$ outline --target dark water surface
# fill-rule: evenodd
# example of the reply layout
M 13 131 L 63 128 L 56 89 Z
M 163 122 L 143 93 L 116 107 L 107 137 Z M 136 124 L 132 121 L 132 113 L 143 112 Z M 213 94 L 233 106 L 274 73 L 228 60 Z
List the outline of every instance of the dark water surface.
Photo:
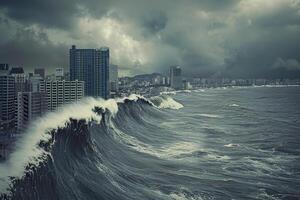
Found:
M 122 103 L 118 103 L 118 111 L 114 117 L 109 111 L 105 113 L 101 123 L 87 123 L 75 120 L 70 122 L 63 128 L 53 131 L 50 140 L 39 145 L 44 151 L 42 161 L 30 167 L 22 179 L 17 179 L 11 183 L 11 191 L 1 198 L 24 199 L 136 199 L 188 199 L 193 200 L 204 199 L 300 199 L 300 87 L 256 88 L 244 88 L 212 89 L 194 91 L 189 93 L 178 93 L 171 98 L 165 97 L 158 97 L 150 99 L 157 107 L 152 106 L 144 100 L 126 100 Z M 2 178 L 5 172 L 1 171 Z

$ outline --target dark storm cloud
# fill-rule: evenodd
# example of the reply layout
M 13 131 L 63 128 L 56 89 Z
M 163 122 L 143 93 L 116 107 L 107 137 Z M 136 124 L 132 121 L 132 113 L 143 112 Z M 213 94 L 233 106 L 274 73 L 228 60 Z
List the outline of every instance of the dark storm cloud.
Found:
M 0 5 L 0 23 L 1 29 L 0 48 L 7 51 L 0 53 L 0 60 L 32 67 L 36 65 L 55 66 L 68 66 L 68 47 L 73 43 L 79 44 L 83 47 L 96 47 L 101 44 L 111 46 L 114 61 L 125 71 L 132 74 L 141 72 L 164 71 L 171 65 L 177 64 L 181 65 L 187 75 L 209 76 L 215 74 L 220 74 L 225 76 L 248 77 L 273 76 L 299 74 L 300 48 L 300 0 L 267 0 L 263 1 L 251 0 L 189 0 L 185 1 L 179 0 L 148 1 L 134 0 L 93 0 L 85 1 L 73 0 L 47 1 L 29 0 L 25 1 L 9 0 L 1 0 Z
M 264 28 L 283 28 L 287 26 L 291 26 L 295 25 L 296 26 L 300 26 L 300 16 L 299 12 L 300 4 L 298 3 L 299 4 L 294 3 L 289 5 L 284 5 L 269 12 L 261 16 L 257 16 L 256 20 L 255 18 L 255 23 L 261 27 Z
M 145 16 L 143 22 L 145 23 L 143 24 L 146 29 L 146 31 L 150 34 L 154 34 L 162 30 L 166 27 L 167 21 L 168 20 L 166 14 L 162 12 L 154 12 L 154 14 L 152 13 L 153 14 L 149 16 Z
M 199 6 L 200 6 L 201 9 L 212 11 L 215 10 L 226 10 L 231 8 L 239 2 L 241 1 L 239 0 L 221 0 L 223 1 L 217 0 L 204 0 L 200 1 L 198 0 L 194 0 L 193 3 Z
M 52 27 L 67 28 L 71 26 L 75 23 L 75 19 L 79 14 L 79 8 L 77 4 L 67 0 L 50 0 L 46 1 L 34 0 L 28 0 L 24 1 L 16 0 L 1 0 L 0 5 L 3 9 L 4 13 L 11 18 L 17 20 L 21 22 L 29 25 L 33 23 L 37 23 L 47 27 Z
M 234 76 L 247 77 L 281 77 L 284 75 L 295 77 L 295 75 L 299 76 L 299 68 L 292 67 L 288 64 L 281 64 L 279 68 L 278 59 L 293 61 L 296 63 L 300 60 L 300 36 L 300 25 L 299 4 L 294 6 L 288 5 L 282 5 L 266 15 L 262 15 L 252 16 L 251 25 L 245 27 L 242 25 L 239 26 L 242 27 L 241 34 L 236 36 L 231 42 L 232 44 L 237 43 L 241 44 L 237 47 L 231 44 L 226 45 L 234 50 L 227 59 L 225 63 L 226 69 L 223 74 Z M 278 66 L 275 69 L 274 66 Z
M 252 41 L 244 44 L 236 50 L 236 53 L 231 56 L 227 65 L 228 73 L 235 74 L 235 75 L 240 74 L 246 76 L 250 74 L 253 76 L 258 76 L 263 75 L 269 71 L 273 70 L 272 66 L 278 58 L 300 60 L 300 43 L 299 38 L 300 30 L 284 30 L 276 30 L 276 32 L 272 32 L 264 33 L 265 35 L 259 37 L 256 41 Z M 286 67 L 287 72 L 291 68 Z
M 47 36 L 45 32 L 40 31 L 36 31 L 30 28 L 24 29 L 19 27 L 14 33 L 8 33 L 11 35 L 6 35 L 6 40 L 0 43 L 2 51 L 0 51 L 0 57 L 2 63 L 9 63 L 12 65 L 25 67 L 26 71 L 32 70 L 36 67 L 45 67 L 48 71 L 53 71 L 53 68 L 60 66 L 67 66 L 67 52 L 68 48 L 64 45 L 60 44 L 55 45 L 49 41 Z M 2 24 L 0 24 L 0 27 L 3 27 Z

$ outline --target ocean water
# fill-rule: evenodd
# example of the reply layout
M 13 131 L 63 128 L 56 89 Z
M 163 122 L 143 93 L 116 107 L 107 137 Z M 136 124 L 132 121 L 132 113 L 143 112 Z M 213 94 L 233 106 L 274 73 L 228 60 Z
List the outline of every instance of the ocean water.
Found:
M 0 199 L 113 199 L 117 200 L 166 199 L 210 200 L 217 199 L 278 199 L 295 200 L 300 199 L 300 87 L 245 87 L 243 88 L 221 88 L 178 92 L 174 95 L 154 97 L 148 99 L 133 95 L 127 98 L 107 101 L 96 99 L 86 99 L 80 103 L 70 105 L 55 113 L 51 113 L 35 122 L 18 142 L 16 148 L 7 161 L 0 163 Z

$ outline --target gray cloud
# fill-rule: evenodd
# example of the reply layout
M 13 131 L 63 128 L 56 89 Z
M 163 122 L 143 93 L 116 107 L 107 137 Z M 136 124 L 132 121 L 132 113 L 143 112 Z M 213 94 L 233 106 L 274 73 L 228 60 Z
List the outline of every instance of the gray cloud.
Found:
M 48 68 L 51 72 L 55 67 L 62 66 L 67 66 L 68 59 L 67 54 L 68 47 L 62 44 L 53 44 L 48 38 L 47 34 L 42 31 L 37 31 L 31 28 L 16 27 L 12 24 L 5 24 L 4 28 L 5 27 L 13 27 L 12 29 L 6 29 L 8 34 L 2 34 L 2 40 L 0 44 L 3 51 L 0 51 L 0 57 L 2 63 L 10 63 L 11 65 L 22 66 L 26 68 L 26 70 L 32 70 L 36 67 L 43 67 Z M 0 23 L 0 27 L 3 28 L 3 23 Z
M 293 70 L 300 70 L 300 62 L 298 60 L 292 59 L 283 60 L 282 58 L 277 58 L 273 65 L 271 66 L 276 69 L 284 68 L 282 69 Z
M 0 4 L 0 23 L 1 29 L 0 48 L 7 50 L 0 53 L 0 60 L 30 67 L 41 65 L 49 67 L 63 66 L 67 68 L 68 64 L 68 47 L 74 43 L 83 48 L 87 47 L 96 48 L 103 45 L 110 46 L 112 51 L 112 61 L 123 68 L 123 74 L 132 74 L 157 71 L 165 71 L 171 65 L 177 64 L 181 65 L 186 75 L 209 76 L 215 74 L 239 77 L 288 76 L 298 74 L 299 69 L 295 63 L 300 60 L 300 0 L 278 0 L 253 1 L 249 0 L 189 0 L 185 1 L 179 0 L 150 1 L 130 0 L 123 1 L 117 0 L 105 0 L 73 1 L 69 0 L 51 1 L 43 1 L 31 0 L 27 1 L 3 0 Z
M 29 25 L 35 23 L 48 27 L 52 27 L 67 28 L 71 27 L 75 22 L 76 17 L 79 13 L 79 7 L 76 3 L 72 3 L 72 1 L 66 1 L 62 0 L 62 1 L 57 0 L 51 1 L 50 0 L 46 1 L 32 0 L 27 1 L 11 0 L 1 0 L 0 5 L 3 9 L 2 13 L 3 12 L 9 17 L 22 23 Z

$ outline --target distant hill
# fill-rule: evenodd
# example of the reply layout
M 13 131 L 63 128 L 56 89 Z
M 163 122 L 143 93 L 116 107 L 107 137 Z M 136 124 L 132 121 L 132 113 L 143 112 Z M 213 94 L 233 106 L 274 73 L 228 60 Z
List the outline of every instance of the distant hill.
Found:
M 142 74 L 134 76 L 133 79 L 138 80 L 152 80 L 154 77 L 159 76 L 164 76 L 162 74 L 158 73 L 153 73 L 151 74 Z

